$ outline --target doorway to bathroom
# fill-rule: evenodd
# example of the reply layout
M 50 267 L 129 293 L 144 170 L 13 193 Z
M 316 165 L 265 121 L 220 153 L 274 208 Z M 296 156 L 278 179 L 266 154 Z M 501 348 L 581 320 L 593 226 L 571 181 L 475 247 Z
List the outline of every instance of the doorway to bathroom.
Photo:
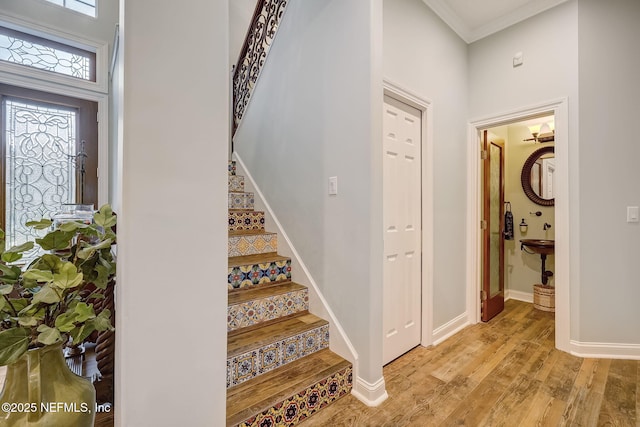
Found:
M 554 273 L 546 276 L 549 283 L 555 286 L 556 348 L 569 349 L 569 253 L 568 246 L 569 232 L 568 209 L 568 112 L 566 98 L 508 113 L 474 121 L 470 124 L 468 151 L 468 208 L 467 307 L 470 323 L 486 321 L 496 314 L 495 308 L 483 308 L 490 298 L 513 299 L 534 302 L 534 284 L 541 284 L 545 271 Z M 493 148 L 494 154 L 502 151 L 504 165 L 501 173 L 499 167 L 494 167 L 493 180 L 498 189 L 501 184 L 501 175 L 504 180 L 504 192 L 495 191 L 492 204 L 491 189 L 484 190 L 486 165 L 491 182 L 491 168 L 488 155 L 483 153 L 485 143 L 489 147 L 499 147 L 502 142 L 504 149 Z M 553 256 L 547 256 L 545 270 L 541 269 L 541 255 L 522 247 L 521 239 L 545 239 L 557 242 Z M 552 190 L 555 207 L 532 202 L 523 186 L 523 175 L 527 175 L 527 189 L 541 193 L 536 197 L 545 198 Z M 554 158 L 542 157 L 523 174 L 523 167 L 531 163 L 529 156 L 546 145 L 556 148 Z M 545 140 L 532 133 L 540 134 L 541 125 L 549 127 L 555 141 Z M 512 228 L 507 230 L 506 211 L 511 210 Z M 494 227 L 486 218 L 487 213 L 493 219 Z M 553 183 L 547 186 L 547 178 L 552 177 Z M 487 141 L 483 140 L 486 131 Z

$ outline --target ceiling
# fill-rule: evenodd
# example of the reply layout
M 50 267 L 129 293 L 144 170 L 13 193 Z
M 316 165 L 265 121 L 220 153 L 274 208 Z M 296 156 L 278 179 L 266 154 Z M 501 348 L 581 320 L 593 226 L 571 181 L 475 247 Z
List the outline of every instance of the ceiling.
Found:
M 568 0 L 422 0 L 467 43 L 471 43 L 508 27 L 562 3 Z

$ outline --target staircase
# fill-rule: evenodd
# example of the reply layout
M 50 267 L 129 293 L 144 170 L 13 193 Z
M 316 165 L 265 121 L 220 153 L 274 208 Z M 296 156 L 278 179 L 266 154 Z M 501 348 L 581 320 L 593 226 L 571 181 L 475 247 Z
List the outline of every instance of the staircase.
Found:
M 292 426 L 301 422 L 332 402 L 350 392 L 352 385 L 352 365 L 329 350 L 329 322 L 309 313 L 308 288 L 291 281 L 291 259 L 277 254 L 277 234 L 265 231 L 264 212 L 254 211 L 254 194 L 244 191 L 244 177 L 236 174 L 235 162 L 229 162 L 229 171 L 228 305 L 227 380 L 227 426 Z

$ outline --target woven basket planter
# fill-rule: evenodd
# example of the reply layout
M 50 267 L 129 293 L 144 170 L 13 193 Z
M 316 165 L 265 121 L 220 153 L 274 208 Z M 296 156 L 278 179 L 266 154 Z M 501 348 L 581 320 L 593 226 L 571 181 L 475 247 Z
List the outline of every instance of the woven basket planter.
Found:
M 539 284 L 534 284 L 534 307 L 540 310 L 550 312 L 555 312 L 555 288 L 551 286 L 547 285 Z

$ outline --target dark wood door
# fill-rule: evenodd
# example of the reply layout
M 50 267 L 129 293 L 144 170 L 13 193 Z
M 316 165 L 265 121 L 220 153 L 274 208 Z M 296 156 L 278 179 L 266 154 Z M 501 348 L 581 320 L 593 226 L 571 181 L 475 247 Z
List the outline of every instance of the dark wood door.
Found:
M 488 133 L 485 129 L 483 133 L 483 185 L 483 240 L 482 309 L 482 320 L 486 322 L 501 312 L 504 308 L 504 241 L 503 237 L 504 223 L 504 147 L 502 143 L 488 140 Z

